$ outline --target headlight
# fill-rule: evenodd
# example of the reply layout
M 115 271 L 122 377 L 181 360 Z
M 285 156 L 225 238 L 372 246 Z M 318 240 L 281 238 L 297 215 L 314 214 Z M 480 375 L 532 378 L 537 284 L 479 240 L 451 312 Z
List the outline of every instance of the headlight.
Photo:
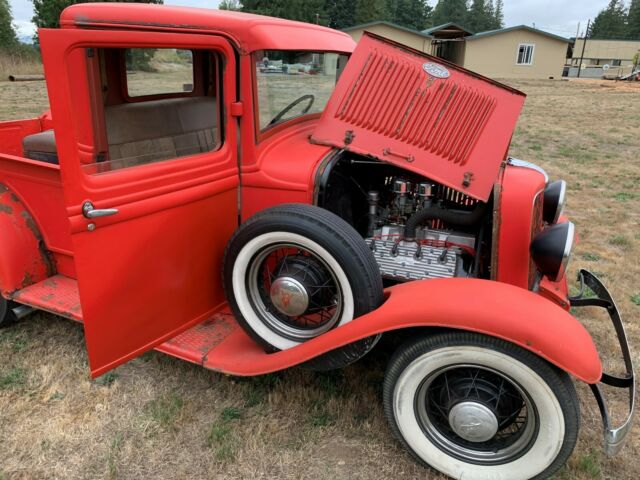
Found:
M 550 224 L 556 224 L 564 209 L 566 201 L 566 191 L 567 185 L 564 180 L 556 180 L 558 181 L 551 182 L 547 185 L 544 191 L 543 216 L 544 221 Z
M 535 236 L 530 247 L 530 253 L 538 269 L 542 274 L 546 275 L 553 281 L 559 280 L 565 273 L 566 269 L 572 250 L 574 242 L 574 234 L 575 228 L 573 222 L 563 222 L 563 223 L 551 225 Z

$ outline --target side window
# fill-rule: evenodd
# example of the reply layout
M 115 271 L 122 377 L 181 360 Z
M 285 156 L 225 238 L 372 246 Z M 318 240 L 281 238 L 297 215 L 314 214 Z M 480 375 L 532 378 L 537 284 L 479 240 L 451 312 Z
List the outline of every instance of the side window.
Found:
M 219 149 L 222 144 L 221 106 L 220 101 L 222 97 L 221 73 L 222 63 L 217 53 L 203 50 L 158 49 L 95 49 L 93 66 L 94 74 L 90 76 L 95 84 L 92 90 L 98 100 L 94 100 L 95 145 L 98 153 L 94 162 L 83 166 L 86 173 L 92 175 L 205 153 Z

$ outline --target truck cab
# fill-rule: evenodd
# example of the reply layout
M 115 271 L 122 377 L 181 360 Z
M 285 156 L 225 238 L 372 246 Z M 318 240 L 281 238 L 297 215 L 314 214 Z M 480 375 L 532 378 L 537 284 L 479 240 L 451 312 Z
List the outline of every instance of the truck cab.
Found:
M 258 375 L 298 365 L 319 369 L 341 368 L 370 352 L 384 333 L 408 329 L 420 334 L 398 350 L 386 372 L 384 407 L 394 433 L 418 459 L 455 478 L 486 478 L 520 470 L 524 478 L 553 473 L 570 454 L 577 437 L 577 401 L 569 375 L 591 384 L 603 414 L 607 450 L 616 453 L 630 429 L 635 400 L 634 373 L 623 324 L 608 290 L 590 272 L 581 272 L 581 282 L 598 295 L 596 300 L 568 296 L 566 269 L 574 242 L 574 226 L 563 214 L 567 184 L 551 181 L 540 167 L 508 156 L 509 144 L 525 98 L 523 93 L 452 64 L 367 33 L 357 46 L 347 34 L 320 26 L 234 12 L 136 4 L 78 4 L 64 10 L 59 29 L 40 29 L 39 36 L 51 109 L 36 118 L 0 123 L 0 323 L 7 324 L 36 308 L 83 323 L 92 376 L 98 376 L 152 348 L 214 370 L 237 375 Z M 604 373 L 593 339 L 568 309 L 584 305 L 607 307 L 620 342 L 627 376 L 616 378 Z M 600 382 L 630 391 L 630 413 L 621 428 L 611 428 Z

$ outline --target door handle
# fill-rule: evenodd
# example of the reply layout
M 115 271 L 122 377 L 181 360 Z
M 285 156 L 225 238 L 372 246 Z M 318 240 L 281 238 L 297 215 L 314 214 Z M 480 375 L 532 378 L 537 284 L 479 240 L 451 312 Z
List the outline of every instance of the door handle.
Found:
M 82 209 L 83 216 L 89 219 L 93 219 L 96 218 L 109 216 L 117 214 L 119 212 L 118 209 L 113 208 L 109 209 L 95 209 L 93 204 L 88 201 L 83 204 Z

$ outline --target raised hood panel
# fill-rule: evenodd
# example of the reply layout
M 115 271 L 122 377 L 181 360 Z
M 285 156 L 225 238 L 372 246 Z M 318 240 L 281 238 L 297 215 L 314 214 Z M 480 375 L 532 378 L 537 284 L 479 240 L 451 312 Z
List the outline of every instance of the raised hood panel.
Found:
M 512 135 L 525 98 L 523 93 L 473 73 L 455 65 L 371 34 L 366 33 L 359 42 L 340 79 L 312 136 L 312 142 L 334 146 L 389 162 L 423 175 L 477 199 L 487 201 L 501 164 L 505 158 Z

